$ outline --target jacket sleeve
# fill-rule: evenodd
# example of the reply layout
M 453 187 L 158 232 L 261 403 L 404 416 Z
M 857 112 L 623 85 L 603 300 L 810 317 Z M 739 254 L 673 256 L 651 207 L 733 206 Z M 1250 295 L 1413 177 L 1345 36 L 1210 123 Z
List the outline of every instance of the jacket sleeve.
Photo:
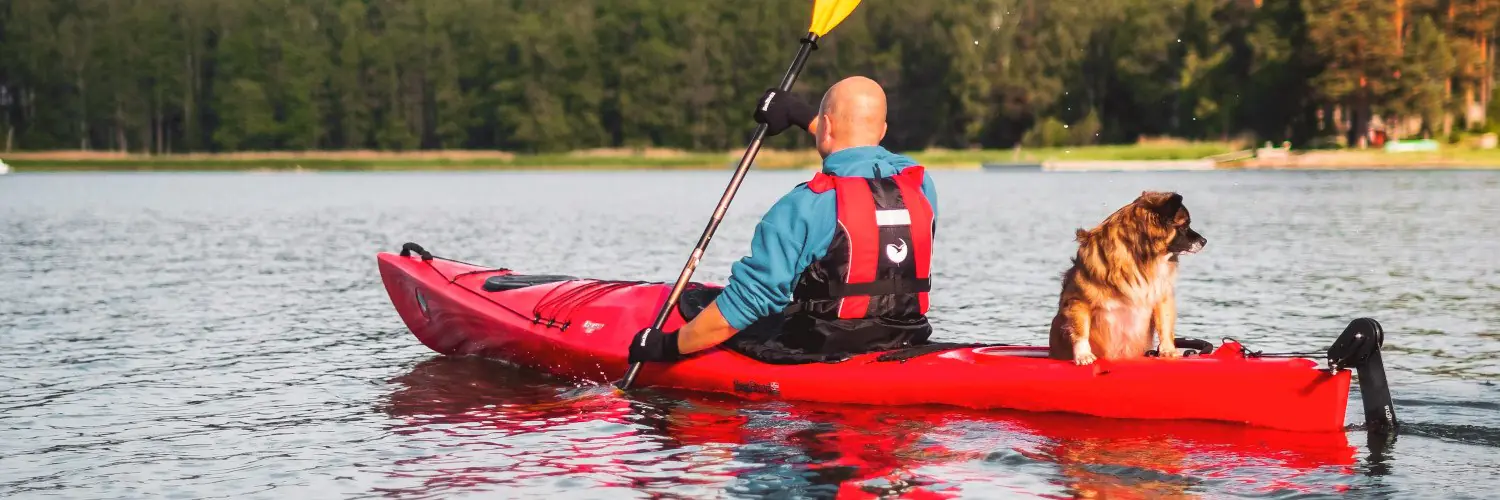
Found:
M 769 209 L 756 227 L 752 239 L 750 253 L 732 266 L 730 278 L 723 292 L 715 301 L 720 311 L 729 324 L 737 330 L 742 330 L 759 319 L 782 311 L 790 302 L 794 284 L 802 270 L 808 266 L 814 257 L 808 252 L 810 208 L 810 192 L 793 191 Z

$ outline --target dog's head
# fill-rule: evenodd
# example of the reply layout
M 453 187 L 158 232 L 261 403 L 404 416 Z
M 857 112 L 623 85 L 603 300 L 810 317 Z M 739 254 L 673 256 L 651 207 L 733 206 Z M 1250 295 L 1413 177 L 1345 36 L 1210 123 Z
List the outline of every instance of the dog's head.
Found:
M 1170 259 L 1175 261 L 1179 255 L 1196 253 L 1206 246 L 1207 240 L 1190 227 L 1191 219 L 1189 211 L 1183 204 L 1183 197 L 1179 194 L 1171 192 L 1159 192 L 1145 191 L 1132 204 L 1143 212 L 1147 220 L 1147 232 L 1157 247 L 1161 249 L 1161 243 L 1165 243 L 1164 251 L 1170 255 Z

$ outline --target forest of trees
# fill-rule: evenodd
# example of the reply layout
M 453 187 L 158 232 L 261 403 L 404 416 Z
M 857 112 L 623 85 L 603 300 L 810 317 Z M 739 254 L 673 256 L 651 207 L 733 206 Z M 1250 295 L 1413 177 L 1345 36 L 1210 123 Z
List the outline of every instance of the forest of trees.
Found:
M 8 150 L 86 149 L 158 153 L 255 150 L 426 149 L 495 149 L 525 152 L 644 146 L 705 150 L 739 149 L 752 131 L 751 104 L 785 70 L 808 23 L 810 0 L 0 0 L 0 146 Z M 814 102 L 832 80 L 860 73 L 883 83 L 891 99 L 889 145 L 903 149 L 1130 142 L 1144 135 L 1213 139 L 1237 137 L 1310 145 L 1343 137 L 1356 145 L 1375 117 L 1395 134 L 1433 136 L 1486 127 L 1493 89 L 1498 0 L 867 0 L 814 53 L 795 90 Z M 806 137 L 777 138 L 779 146 L 806 145 Z

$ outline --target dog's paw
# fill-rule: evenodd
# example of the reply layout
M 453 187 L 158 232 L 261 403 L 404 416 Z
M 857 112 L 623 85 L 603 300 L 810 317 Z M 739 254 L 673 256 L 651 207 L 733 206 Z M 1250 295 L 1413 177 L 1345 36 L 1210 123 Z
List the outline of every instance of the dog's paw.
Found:
M 1173 347 L 1169 347 L 1167 348 L 1158 350 L 1158 358 L 1164 358 L 1173 359 L 1181 357 L 1181 353 L 1177 348 Z
M 1080 356 L 1075 356 L 1074 363 L 1081 366 L 1086 365 L 1090 365 L 1096 361 L 1096 356 L 1091 353 L 1086 353 Z
M 1076 365 L 1088 365 L 1096 361 L 1096 357 L 1092 352 L 1087 342 L 1074 346 L 1073 353 L 1074 361 Z

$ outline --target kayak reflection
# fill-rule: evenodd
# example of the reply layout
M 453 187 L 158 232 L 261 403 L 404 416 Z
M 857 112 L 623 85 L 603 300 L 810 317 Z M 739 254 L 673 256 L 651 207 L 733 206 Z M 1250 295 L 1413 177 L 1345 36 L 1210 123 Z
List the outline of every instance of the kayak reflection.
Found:
M 1207 422 L 1118 420 L 1059 414 L 965 410 L 948 407 L 886 407 L 750 401 L 685 392 L 632 391 L 628 397 L 607 386 L 568 386 L 546 377 L 482 359 L 438 356 L 389 381 L 396 387 L 379 409 L 394 418 L 392 432 L 407 439 L 418 456 L 391 464 L 388 474 L 402 488 L 381 488 L 388 493 L 430 494 L 445 490 L 487 489 L 556 491 L 558 483 L 608 494 L 609 488 L 693 496 L 743 495 L 948 497 L 959 493 L 989 496 L 1023 493 L 1104 498 L 1184 497 L 1207 491 L 1284 492 L 1331 492 L 1352 474 L 1356 451 L 1343 433 L 1295 433 Z

